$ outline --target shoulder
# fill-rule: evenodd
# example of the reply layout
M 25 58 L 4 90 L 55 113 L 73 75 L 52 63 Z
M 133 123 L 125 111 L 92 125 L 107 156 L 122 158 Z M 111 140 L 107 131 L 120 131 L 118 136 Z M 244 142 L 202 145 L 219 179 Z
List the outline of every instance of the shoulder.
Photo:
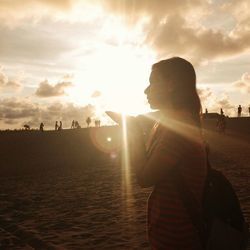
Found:
M 167 128 L 163 126 L 159 126 L 159 131 L 160 129 L 159 136 L 159 142 L 163 144 L 168 144 L 170 146 L 179 145 L 183 144 L 186 140 L 184 136 L 180 133 L 179 133 L 173 129 Z
M 161 131 L 159 134 L 158 142 L 163 148 L 167 147 L 169 149 L 177 150 L 183 153 L 196 149 L 205 148 L 204 138 L 203 137 L 199 128 L 191 128 L 193 129 L 188 128 L 180 130 L 180 131 L 175 128 L 172 129 L 164 127 L 160 127 Z

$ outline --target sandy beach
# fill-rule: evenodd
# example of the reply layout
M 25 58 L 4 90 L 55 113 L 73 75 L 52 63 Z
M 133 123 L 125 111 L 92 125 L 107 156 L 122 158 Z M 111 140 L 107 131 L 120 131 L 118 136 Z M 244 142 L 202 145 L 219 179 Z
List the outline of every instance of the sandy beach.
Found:
M 184 177 L 197 199 L 201 199 L 206 174 L 205 144 L 199 130 L 204 128 L 204 137 L 210 148 L 209 159 L 213 168 L 222 172 L 231 183 L 240 202 L 246 221 L 250 223 L 250 0 L 0 0 L 0 250 L 150 250 L 147 233 L 149 227 L 151 246 L 155 248 L 179 245 L 178 249 L 196 244 L 199 239 L 182 208 L 188 204 L 181 204 L 173 184 L 178 182 L 163 169 L 180 164 Z M 226 221 L 236 225 L 240 216 L 227 216 L 227 210 L 216 208 L 225 206 L 217 203 L 214 193 L 218 193 L 218 199 L 234 213 L 234 205 L 229 202 L 234 196 L 224 195 L 223 185 L 206 182 L 211 188 L 212 206 L 206 205 L 211 196 L 204 192 L 202 201 L 206 220 L 210 219 L 208 210 L 219 218 L 223 213 Z M 154 187 L 141 188 L 136 179 L 143 185 L 155 184 L 158 188 L 150 200 L 147 226 L 147 215 L 148 199 Z M 180 139 L 176 133 L 192 139 L 194 143 Z M 148 152 L 141 151 L 144 137 Z M 225 242 L 231 245 L 231 237 L 227 235 Z M 222 236 L 220 227 L 213 235 Z M 182 184 L 180 194 L 187 188 Z M 168 128 L 174 132 L 168 134 Z M 210 222 L 205 226 L 210 229 Z M 192 200 L 189 196 L 187 203 Z
M 5 167 L 1 168 L 0 213 L 0 249 L 144 249 L 149 249 L 146 234 L 146 211 L 147 199 L 150 189 L 141 189 L 136 183 L 135 177 L 132 172 L 126 180 L 125 173 L 115 158 L 91 148 L 92 157 L 89 152 L 79 157 L 80 148 L 74 146 L 86 139 L 85 144 L 90 130 L 83 130 L 71 132 L 64 131 L 59 140 L 65 140 L 64 146 L 57 152 L 53 151 L 54 159 L 62 159 L 56 165 L 44 166 L 46 162 L 40 149 L 41 160 L 37 164 L 38 156 L 33 151 L 24 153 L 13 152 L 6 156 L 6 154 L 16 147 L 18 143 L 13 135 L 0 135 L 2 139 L 1 148 L 1 167 L 6 161 L 10 168 Z M 250 156 L 250 145 L 247 137 L 230 134 L 222 135 L 212 131 L 204 133 L 211 148 L 210 158 L 212 165 L 223 172 L 232 183 L 239 197 L 246 218 L 250 223 L 250 172 L 249 168 Z M 117 135 L 117 128 L 104 130 L 104 136 Z M 49 134 L 46 143 L 59 143 L 57 139 L 48 139 L 55 135 Z M 24 167 L 24 171 L 20 171 L 22 160 L 30 162 L 29 166 Z M 81 139 L 73 144 L 69 139 L 73 137 Z M 2 144 L 7 141 L 11 143 L 7 147 Z M 44 141 L 40 140 L 39 147 L 43 147 Z M 73 153 L 69 161 L 65 159 Z M 80 164 L 81 160 L 85 161 L 85 164 Z M 129 186 L 124 184 L 129 182 Z M 48 151 L 44 152 L 48 155 Z

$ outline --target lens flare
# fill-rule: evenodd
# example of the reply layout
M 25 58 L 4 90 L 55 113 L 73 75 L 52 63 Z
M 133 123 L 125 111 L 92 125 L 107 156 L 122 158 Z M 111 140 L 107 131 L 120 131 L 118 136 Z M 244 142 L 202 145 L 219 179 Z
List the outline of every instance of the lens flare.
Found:
M 109 154 L 111 159 L 115 159 L 114 155 L 118 155 L 117 154 L 120 149 L 119 148 L 119 138 L 120 136 L 114 130 L 113 132 L 111 128 L 109 129 L 104 127 L 102 128 L 91 128 L 90 131 L 90 136 L 91 140 L 94 145 L 98 150 L 107 154 Z M 111 136 L 112 134 L 112 138 Z

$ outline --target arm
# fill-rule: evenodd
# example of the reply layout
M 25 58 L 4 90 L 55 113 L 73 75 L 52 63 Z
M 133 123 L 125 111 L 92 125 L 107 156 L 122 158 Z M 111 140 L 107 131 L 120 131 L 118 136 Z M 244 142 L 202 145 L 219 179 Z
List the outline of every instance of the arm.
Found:
M 162 136 L 151 156 L 149 158 L 147 155 L 146 149 L 144 141 L 144 137 L 141 129 L 135 117 L 127 117 L 127 125 L 129 146 L 128 149 L 129 150 L 130 162 L 135 171 L 139 185 L 143 187 L 149 187 L 154 185 L 165 177 L 166 173 L 169 168 L 177 163 L 178 159 L 179 158 L 174 155 L 179 151 L 173 147 L 176 143 L 176 140 L 171 141 L 170 138 L 165 138 L 165 135 Z M 120 114 L 114 112 L 109 111 L 105 112 L 116 122 L 122 125 L 122 118 Z

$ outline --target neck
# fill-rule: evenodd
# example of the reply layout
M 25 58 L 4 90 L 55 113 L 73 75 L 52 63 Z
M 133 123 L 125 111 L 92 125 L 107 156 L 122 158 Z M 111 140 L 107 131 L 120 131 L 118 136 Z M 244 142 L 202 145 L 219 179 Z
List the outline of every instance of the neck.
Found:
M 165 109 L 161 109 L 163 110 L 160 110 L 160 112 L 163 117 L 167 117 L 175 119 L 180 119 L 184 118 L 183 119 L 191 117 L 189 113 L 187 111 L 183 110 L 166 109 Z

